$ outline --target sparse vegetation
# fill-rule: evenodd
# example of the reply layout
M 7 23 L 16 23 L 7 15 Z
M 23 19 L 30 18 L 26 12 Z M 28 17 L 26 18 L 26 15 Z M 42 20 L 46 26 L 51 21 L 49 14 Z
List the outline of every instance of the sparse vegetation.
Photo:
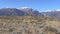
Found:
M 59 26 L 60 27 L 59 23 L 60 24 L 58 20 L 59 19 L 51 19 L 47 17 L 43 18 L 44 17 L 39 17 L 27 16 L 13 16 L 15 17 L 11 16 L 3 16 L 5 17 L 1 16 L 0 19 L 0 33 L 3 34 L 54 34 L 52 33 L 57 34 L 58 34 L 58 33 L 60 30 Z M 50 20 L 49 21 L 49 19 L 50 19 Z M 47 28 L 47 26 L 48 26 L 48 27 Z

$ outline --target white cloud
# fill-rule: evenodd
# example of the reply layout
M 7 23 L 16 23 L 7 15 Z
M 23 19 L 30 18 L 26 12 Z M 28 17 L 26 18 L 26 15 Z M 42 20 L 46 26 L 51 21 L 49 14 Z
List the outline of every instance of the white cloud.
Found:
M 60 9 L 55 10 L 58 11 L 60 11 Z
M 4 8 L 10 8 L 8 6 Z

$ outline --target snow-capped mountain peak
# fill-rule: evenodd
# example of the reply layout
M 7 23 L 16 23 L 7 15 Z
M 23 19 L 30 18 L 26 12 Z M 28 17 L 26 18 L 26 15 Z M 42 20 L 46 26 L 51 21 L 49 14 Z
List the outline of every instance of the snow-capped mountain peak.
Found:
M 19 9 L 25 9 L 30 7 L 22 7 Z

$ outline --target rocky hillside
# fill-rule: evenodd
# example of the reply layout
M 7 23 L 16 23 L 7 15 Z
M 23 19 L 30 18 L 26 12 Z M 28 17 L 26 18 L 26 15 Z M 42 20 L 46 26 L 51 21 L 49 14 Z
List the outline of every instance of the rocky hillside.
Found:
M 25 16 L 19 16 L 13 17 L 9 16 L 5 17 L 7 16 L 0 16 L 0 34 L 60 34 L 60 22 L 59 24 L 60 20 L 60 19 L 58 20 L 59 19 L 49 18 L 48 17 L 42 18 L 41 16 L 39 17 Z
M 26 15 L 24 16 L 28 15 L 35 16 L 39 16 L 37 15 L 44 16 L 36 10 L 35 10 L 31 8 L 22 8 L 24 9 L 20 8 L 21 9 L 13 8 L 4 8 L 0 9 L 0 16 L 22 16 Z
M 20 9 L 14 8 L 1 8 L 0 11 L 0 16 L 31 16 L 29 15 L 34 16 L 41 16 L 45 17 L 43 16 L 47 17 L 56 18 L 60 18 L 60 10 L 52 10 L 40 13 L 38 10 L 35 10 L 31 8 L 18 8 Z
M 60 10 L 52 10 L 50 11 L 42 12 L 42 14 L 45 14 L 43 15 L 49 17 L 54 18 L 60 18 Z

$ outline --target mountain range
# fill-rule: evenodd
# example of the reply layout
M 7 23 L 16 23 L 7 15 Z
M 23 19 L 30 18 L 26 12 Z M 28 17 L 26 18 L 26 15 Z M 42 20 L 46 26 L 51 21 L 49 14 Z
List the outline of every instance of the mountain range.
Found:
M 60 18 L 60 10 L 49 10 L 51 11 L 42 12 L 43 15 L 48 17 L 55 18 Z
M 40 15 L 41 17 L 42 14 L 38 12 L 38 11 L 31 8 L 19 8 L 21 9 L 13 8 L 3 8 L 1 9 L 0 10 L 0 16 L 22 16 L 27 15 L 36 16 Z
M 0 11 L 0 16 L 27 16 L 31 15 L 32 16 L 39 16 L 37 15 L 42 16 L 44 16 L 54 18 L 60 18 L 60 10 L 52 10 L 44 12 L 40 12 L 37 10 L 35 10 L 31 8 L 18 8 L 20 9 L 14 8 L 1 8 Z

